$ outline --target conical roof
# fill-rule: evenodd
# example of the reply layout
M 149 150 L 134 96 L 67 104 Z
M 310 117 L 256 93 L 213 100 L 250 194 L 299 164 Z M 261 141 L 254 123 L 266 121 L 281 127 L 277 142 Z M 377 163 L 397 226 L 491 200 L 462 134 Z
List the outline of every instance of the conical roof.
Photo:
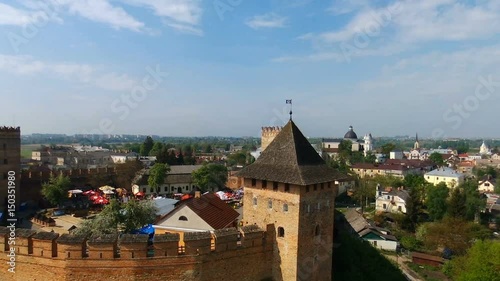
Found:
M 292 120 L 291 119 L 282 130 L 262 153 L 254 163 L 242 169 L 238 174 L 239 177 L 258 179 L 291 184 L 304 185 L 334 181 L 342 176 L 337 171 L 327 166 L 326 164 Z

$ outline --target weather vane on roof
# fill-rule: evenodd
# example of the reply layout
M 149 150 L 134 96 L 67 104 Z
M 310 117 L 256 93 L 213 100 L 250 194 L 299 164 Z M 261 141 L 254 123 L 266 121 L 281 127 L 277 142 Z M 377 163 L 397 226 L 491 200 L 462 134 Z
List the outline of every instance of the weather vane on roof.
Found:
M 288 99 L 290 100 L 286 100 L 286 104 L 290 104 L 290 113 L 289 111 L 290 116 L 290 120 L 292 120 L 292 112 L 293 114 L 292 109 L 292 99 Z

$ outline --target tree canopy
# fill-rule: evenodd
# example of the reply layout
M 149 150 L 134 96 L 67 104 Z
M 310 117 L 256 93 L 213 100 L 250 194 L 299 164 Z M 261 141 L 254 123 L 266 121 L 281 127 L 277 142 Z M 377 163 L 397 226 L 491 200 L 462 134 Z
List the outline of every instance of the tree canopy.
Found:
M 61 204 L 68 195 L 68 192 L 71 186 L 71 182 L 69 178 L 61 174 L 57 177 L 51 176 L 48 182 L 43 184 L 41 192 L 44 197 L 53 205 L 57 205 Z
M 447 201 L 449 190 L 446 183 L 442 182 L 436 185 L 430 185 L 427 189 L 427 199 L 426 204 L 429 214 L 430 218 L 433 220 L 438 220 L 442 219 L 445 214 L 447 210 Z
M 94 219 L 83 221 L 79 227 L 74 232 L 75 235 L 84 235 L 88 236 L 95 235 L 112 234 L 121 232 L 125 233 L 129 233 L 155 221 L 157 209 L 152 200 L 141 201 L 129 200 L 126 204 L 122 204 L 113 199 Z
M 464 256 L 457 257 L 453 259 L 445 265 L 444 270 L 447 275 L 457 281 L 500 281 L 500 241 L 485 240 L 483 241 L 479 240 L 470 248 Z
M 442 166 L 444 165 L 444 161 L 442 156 L 441 154 L 437 152 L 433 152 L 429 157 L 429 161 L 430 160 L 435 164 L 438 166 Z
M 149 170 L 148 185 L 153 188 L 155 188 L 159 193 L 158 188 L 163 184 L 164 184 L 167 174 L 170 170 L 170 168 L 167 164 L 161 163 L 157 163 Z
M 197 170 L 193 171 L 192 175 L 194 183 L 204 192 L 211 190 L 217 190 L 226 186 L 228 176 L 228 172 L 227 168 L 223 165 L 211 163 L 203 166 Z
M 147 136 L 145 140 L 142 144 L 140 148 L 140 154 L 143 156 L 148 156 L 153 148 L 154 144 L 154 142 L 151 136 Z

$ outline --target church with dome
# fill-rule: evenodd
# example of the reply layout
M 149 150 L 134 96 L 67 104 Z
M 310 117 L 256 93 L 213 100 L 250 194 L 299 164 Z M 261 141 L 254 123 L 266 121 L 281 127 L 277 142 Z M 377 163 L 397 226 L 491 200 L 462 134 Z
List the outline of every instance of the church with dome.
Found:
M 479 153 L 482 155 L 490 155 L 492 154 L 491 149 L 487 146 L 485 142 L 483 140 L 482 146 L 481 144 Z
M 369 151 L 373 151 L 373 138 L 371 133 L 365 135 L 361 141 L 358 137 L 353 128 L 353 126 L 349 126 L 349 130 L 345 133 L 344 138 L 326 138 L 322 139 L 322 146 L 323 156 L 329 158 L 334 158 L 338 155 L 339 147 L 340 143 L 345 140 L 352 142 L 352 151 L 360 151 L 365 153 L 365 157 Z

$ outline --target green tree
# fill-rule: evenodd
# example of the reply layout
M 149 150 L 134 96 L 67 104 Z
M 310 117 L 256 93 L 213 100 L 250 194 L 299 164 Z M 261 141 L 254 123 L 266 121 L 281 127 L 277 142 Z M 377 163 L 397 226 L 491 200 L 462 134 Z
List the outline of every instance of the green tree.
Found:
M 467 252 L 464 256 L 457 257 L 453 259 L 445 265 L 444 270 L 447 275 L 457 281 L 500 281 L 500 241 L 484 240 L 486 241 L 477 241 Z
M 153 201 L 149 200 L 141 201 L 129 200 L 123 207 L 121 213 L 122 214 L 120 222 L 124 233 L 129 233 L 134 230 L 141 228 L 146 225 L 154 222 L 156 218 L 156 214 L 158 210 L 155 205 Z
M 164 184 L 167 173 L 170 171 L 170 167 L 166 164 L 162 163 L 156 163 L 149 171 L 148 184 L 150 187 L 155 188 L 155 189 L 158 194 L 159 190 L 159 187 L 163 184 Z
M 392 150 L 393 152 L 396 147 L 396 145 L 392 143 L 388 143 L 383 145 L 382 144 L 381 150 L 382 154 L 389 155 Z
M 481 196 L 478 190 L 478 182 L 470 180 L 471 181 L 467 181 L 460 186 L 463 190 L 466 198 L 465 201 L 465 218 L 468 220 L 473 220 L 479 217 L 480 212 L 485 206 L 486 202 Z
M 373 180 L 366 178 L 361 178 L 363 179 L 359 179 L 358 183 L 354 191 L 353 198 L 359 202 L 361 207 L 363 211 L 375 197 L 377 185 L 377 182 Z
M 408 188 L 418 187 L 422 187 L 423 186 L 427 183 L 422 175 L 413 174 L 409 174 L 407 175 L 406 175 L 403 181 L 403 185 Z
M 372 153 L 372 151 L 368 151 L 365 157 L 364 156 L 364 161 L 365 163 L 369 163 L 374 164 L 376 162 L 376 158 L 375 154 Z
M 134 200 L 130 200 L 125 204 L 121 204 L 116 200 L 113 199 L 94 219 L 83 221 L 73 234 L 78 235 L 89 236 L 94 235 L 98 236 L 103 234 L 128 233 L 143 226 L 154 222 L 157 210 L 153 201 L 148 200 L 138 202 Z
M 165 145 L 161 142 L 155 142 L 151 150 L 149 151 L 149 155 L 152 156 L 157 156 L 158 158 L 158 155 L 161 151 L 164 146 Z
M 69 178 L 61 174 L 57 177 L 51 176 L 48 182 L 43 184 L 41 192 L 44 197 L 53 205 L 59 205 L 68 195 L 68 191 L 71 186 L 71 182 Z
M 429 161 L 430 160 L 435 164 L 438 166 L 442 166 L 444 165 L 444 161 L 442 156 L 441 154 L 437 152 L 433 152 L 429 157 Z
M 141 146 L 140 150 L 140 154 L 143 156 L 148 156 L 154 145 L 154 142 L 152 138 L 153 137 L 147 136 L 145 140 Z
M 455 187 L 451 193 L 451 195 L 448 204 L 447 215 L 454 218 L 460 218 L 465 219 L 466 213 L 465 205 L 466 203 L 466 197 L 464 192 L 461 188 L 457 187 L 456 188 Z
M 442 182 L 435 186 L 431 184 L 428 188 L 427 193 L 427 198 L 426 203 L 430 218 L 433 220 L 438 220 L 442 219 L 446 212 L 447 208 L 447 200 L 449 192 L 447 185 Z
M 210 190 L 214 191 L 225 187 L 227 181 L 228 175 L 228 171 L 226 167 L 222 165 L 218 164 L 211 163 L 203 166 L 197 170 L 193 171 L 192 175 L 194 183 L 203 191 L 205 192 Z
M 406 203 L 406 216 L 403 222 L 403 228 L 411 232 L 414 232 L 418 223 L 420 222 L 423 213 L 422 208 L 423 210 L 423 203 L 422 205 L 421 195 L 417 187 L 413 187 L 409 189 L 409 197 Z
M 473 222 L 469 222 L 459 218 L 446 217 L 442 221 L 429 223 L 426 224 L 426 235 L 423 243 L 428 250 L 435 250 L 439 247 L 445 247 L 450 249 L 454 255 L 463 255 L 475 240 L 483 240 L 489 238 L 490 232 L 488 229 L 481 225 Z
M 500 181 L 497 181 L 497 182 L 495 186 L 494 191 L 496 194 L 500 194 Z

